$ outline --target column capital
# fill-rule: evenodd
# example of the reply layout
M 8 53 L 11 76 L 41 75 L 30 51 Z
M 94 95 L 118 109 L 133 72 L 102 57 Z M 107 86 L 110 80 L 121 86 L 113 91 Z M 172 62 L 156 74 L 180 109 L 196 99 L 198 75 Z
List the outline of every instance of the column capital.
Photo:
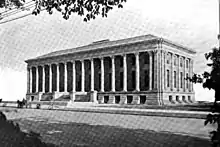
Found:
M 135 56 L 139 56 L 140 52 L 135 52 L 134 54 Z
M 152 51 L 151 50 L 146 52 L 149 53 L 147 54 L 152 55 Z
M 111 59 L 115 59 L 115 55 L 111 55 L 110 57 Z
M 26 69 L 29 70 L 32 68 L 29 66 L 28 65 Z
M 153 53 L 155 54 L 159 51 L 155 49 L 156 50 L 152 50 Z
M 162 53 L 166 54 L 168 52 L 165 50 L 161 50 Z
M 100 60 L 104 60 L 105 57 L 99 57 Z
M 71 62 L 69 63 L 75 64 L 75 60 L 72 60 L 68 62 Z
M 125 53 L 120 56 L 125 57 L 128 55 Z

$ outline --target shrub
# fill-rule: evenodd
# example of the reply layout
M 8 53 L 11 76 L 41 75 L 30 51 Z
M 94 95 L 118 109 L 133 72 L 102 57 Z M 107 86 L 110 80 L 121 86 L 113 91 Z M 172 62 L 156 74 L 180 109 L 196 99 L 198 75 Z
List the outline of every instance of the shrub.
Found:
M 51 144 L 47 144 L 41 141 L 41 138 L 40 134 L 32 132 L 26 133 L 21 131 L 20 128 L 18 124 L 8 120 L 7 119 L 3 112 L 0 111 L 0 146 L 4 146 L 29 147 L 55 147 L 55 145 Z

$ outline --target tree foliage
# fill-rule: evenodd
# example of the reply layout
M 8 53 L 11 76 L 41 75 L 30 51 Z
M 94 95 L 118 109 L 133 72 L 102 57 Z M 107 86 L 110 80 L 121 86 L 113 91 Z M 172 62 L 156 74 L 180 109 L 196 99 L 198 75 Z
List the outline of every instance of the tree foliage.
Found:
M 193 77 L 186 79 L 189 80 L 195 83 L 202 83 L 204 88 L 206 88 L 214 90 L 215 94 L 215 99 L 214 104 L 212 107 L 212 112 L 209 114 L 208 114 L 206 119 L 204 123 L 205 125 L 210 124 L 217 124 L 217 129 L 210 132 L 211 138 L 212 144 L 213 142 L 213 147 L 215 147 L 220 146 L 220 103 L 218 103 L 220 100 L 220 48 L 213 48 L 210 52 L 206 53 L 205 56 L 206 60 L 210 62 L 206 65 L 212 70 L 208 71 L 204 71 L 203 74 L 199 75 L 200 74 L 194 74 Z
M 41 141 L 41 137 L 40 134 L 33 132 L 32 131 L 27 133 L 28 132 L 22 132 L 18 124 L 8 120 L 7 119 L 3 112 L 0 111 L 0 146 L 4 146 L 29 147 L 55 147 L 55 145 L 47 143 Z
M 107 17 L 107 13 L 111 10 L 113 9 L 113 7 L 123 8 L 123 3 L 127 2 L 125 1 L 127 0 L 31 0 L 35 2 L 35 8 L 33 11 L 33 15 L 38 15 L 42 10 L 46 10 L 49 14 L 53 14 L 54 11 L 60 12 L 62 15 L 64 19 L 69 19 L 70 15 L 74 13 L 80 16 L 84 16 L 84 21 L 88 21 L 96 18 L 96 16 L 100 15 L 103 17 Z M 23 6 L 24 6 L 25 0 L 1 0 L 0 3 L 0 8 L 8 8 L 15 7 L 19 8 Z
M 204 88 L 206 88 L 211 89 L 215 91 L 215 102 L 220 101 L 220 48 L 213 48 L 212 51 L 209 52 L 205 54 L 205 58 L 210 62 L 206 65 L 211 68 L 211 71 L 204 71 L 203 74 L 199 75 L 200 74 L 194 74 L 193 77 L 189 78 L 190 81 L 196 83 L 202 83 Z

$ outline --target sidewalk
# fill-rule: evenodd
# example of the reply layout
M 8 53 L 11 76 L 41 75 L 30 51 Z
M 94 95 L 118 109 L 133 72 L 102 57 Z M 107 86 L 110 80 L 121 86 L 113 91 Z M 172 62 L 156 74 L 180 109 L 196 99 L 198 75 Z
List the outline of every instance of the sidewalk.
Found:
M 69 111 L 80 112 L 99 113 L 108 113 L 113 114 L 132 115 L 150 116 L 169 117 L 188 118 L 203 119 L 205 119 L 208 113 L 210 112 L 194 111 L 176 110 L 172 110 L 154 109 L 146 109 L 128 108 L 123 108 L 105 107 L 100 107 L 100 104 L 94 104 L 92 105 L 86 105 L 60 106 L 56 106 L 58 105 L 53 106 L 52 110 L 61 111 Z M 1 108 L 0 109 L 10 107 L 15 108 L 18 106 L 15 104 L 7 104 L 7 106 L 3 107 L 0 105 Z M 42 104 L 41 109 L 46 110 L 48 110 L 49 105 L 43 105 Z M 36 105 L 32 105 L 32 108 L 27 108 L 30 109 L 36 109 Z

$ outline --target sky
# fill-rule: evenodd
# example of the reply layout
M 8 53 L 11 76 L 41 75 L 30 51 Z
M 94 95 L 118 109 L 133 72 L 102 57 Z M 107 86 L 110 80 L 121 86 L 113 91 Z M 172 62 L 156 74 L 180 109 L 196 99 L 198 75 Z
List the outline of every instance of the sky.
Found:
M 37 16 L 32 15 L 6 23 L 0 24 L 0 97 L 4 100 L 15 100 L 24 98 L 26 93 L 27 74 L 26 71 L 27 65 L 24 60 L 32 58 L 54 51 L 72 48 L 79 46 L 90 44 L 92 42 L 105 39 L 115 40 L 142 35 L 151 34 L 168 39 L 193 49 L 197 51 L 194 64 L 194 73 L 200 73 L 207 69 L 204 53 L 209 52 L 213 47 L 217 47 L 218 43 L 217 37 L 219 24 L 218 19 L 218 0 L 206 1 L 208 0 L 133 0 L 127 0 L 123 9 L 116 8 L 110 11 L 107 18 L 97 17 L 96 19 L 89 22 L 84 22 L 82 17 L 75 15 L 71 15 L 70 19 L 66 20 L 62 18 L 61 14 L 55 12 L 54 14 L 50 15 L 44 12 Z M 196 100 L 202 100 L 213 101 L 214 96 L 212 91 L 203 88 L 200 84 L 194 85 Z M 17 15 L 22 15 L 28 12 L 23 12 Z

